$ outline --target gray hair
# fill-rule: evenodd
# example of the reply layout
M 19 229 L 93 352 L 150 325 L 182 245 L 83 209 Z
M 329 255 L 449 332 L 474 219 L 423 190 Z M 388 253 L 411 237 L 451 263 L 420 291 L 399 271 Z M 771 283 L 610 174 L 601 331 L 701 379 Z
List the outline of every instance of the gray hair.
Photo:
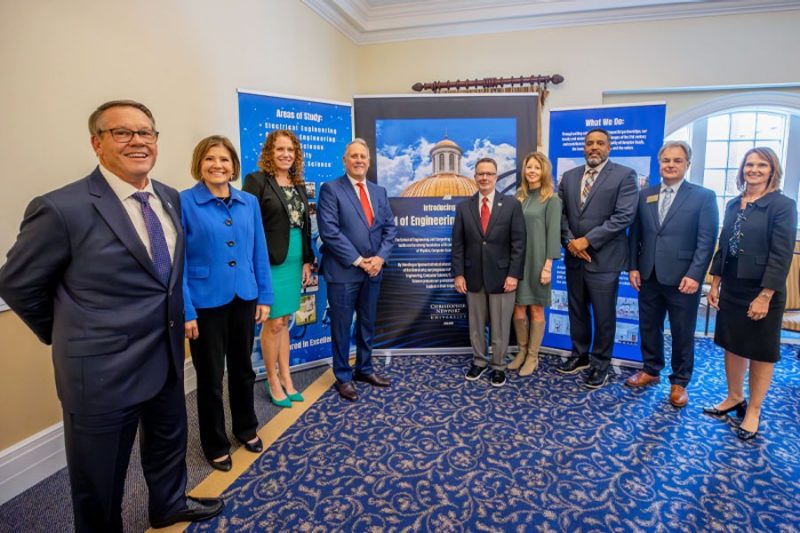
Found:
M 369 154 L 369 147 L 366 141 L 362 138 L 356 137 L 350 142 L 346 145 L 345 149 L 345 153 L 346 153 L 350 146 L 357 144 L 363 146 L 367 151 Z
M 659 151 L 657 157 L 660 161 L 662 155 L 665 150 L 672 148 L 679 148 L 683 150 L 686 156 L 687 161 L 691 162 L 692 150 L 689 144 L 683 141 L 677 140 L 672 141 L 666 141 Z

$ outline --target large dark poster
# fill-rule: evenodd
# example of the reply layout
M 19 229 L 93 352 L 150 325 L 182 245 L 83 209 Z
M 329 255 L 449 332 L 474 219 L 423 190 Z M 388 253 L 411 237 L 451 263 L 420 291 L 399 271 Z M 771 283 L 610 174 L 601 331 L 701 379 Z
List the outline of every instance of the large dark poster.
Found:
M 370 144 L 371 165 L 367 178 L 387 188 L 398 231 L 395 248 L 385 269 L 379 305 L 375 347 L 382 349 L 450 349 L 462 351 L 469 347 L 468 324 L 465 297 L 455 292 L 450 269 L 451 234 L 456 205 L 478 191 L 473 179 L 475 162 L 482 157 L 493 157 L 498 163 L 498 191 L 512 195 L 520 178 L 519 167 L 526 153 L 535 150 L 538 94 L 474 94 L 470 95 L 390 96 L 358 96 L 354 98 L 355 133 Z

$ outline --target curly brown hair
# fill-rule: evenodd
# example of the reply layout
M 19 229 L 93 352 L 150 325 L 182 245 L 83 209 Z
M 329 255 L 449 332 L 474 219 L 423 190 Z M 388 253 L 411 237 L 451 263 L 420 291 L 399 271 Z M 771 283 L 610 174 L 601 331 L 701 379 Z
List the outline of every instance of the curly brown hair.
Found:
M 267 135 L 259 158 L 258 165 L 261 170 L 266 174 L 275 177 L 275 166 L 273 156 L 274 147 L 278 137 L 283 136 L 287 137 L 292 143 L 295 151 L 295 158 L 294 162 L 289 170 L 289 177 L 293 184 L 300 185 L 304 184 L 303 173 L 304 169 L 303 164 L 303 154 L 301 145 L 297 137 L 293 132 L 284 129 L 274 130 Z

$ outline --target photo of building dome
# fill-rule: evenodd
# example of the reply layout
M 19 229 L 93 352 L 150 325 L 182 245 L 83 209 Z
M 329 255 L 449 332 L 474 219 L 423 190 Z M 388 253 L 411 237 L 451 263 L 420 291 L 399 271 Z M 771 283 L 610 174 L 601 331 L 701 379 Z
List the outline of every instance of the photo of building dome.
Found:
M 472 178 L 460 174 L 462 151 L 458 144 L 450 140 L 446 137 L 434 145 L 430 152 L 433 168 L 433 173 L 427 177 L 417 180 L 404 189 L 401 195 L 403 197 L 459 197 L 470 196 L 477 191 L 477 185 Z

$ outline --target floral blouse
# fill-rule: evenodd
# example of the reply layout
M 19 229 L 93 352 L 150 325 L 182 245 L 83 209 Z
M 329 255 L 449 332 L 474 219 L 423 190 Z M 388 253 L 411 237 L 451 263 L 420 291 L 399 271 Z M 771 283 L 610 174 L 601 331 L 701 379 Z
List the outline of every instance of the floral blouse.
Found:
M 282 189 L 287 201 L 290 227 L 295 228 L 303 228 L 304 222 L 305 206 L 299 194 L 293 185 L 291 186 L 281 186 Z

